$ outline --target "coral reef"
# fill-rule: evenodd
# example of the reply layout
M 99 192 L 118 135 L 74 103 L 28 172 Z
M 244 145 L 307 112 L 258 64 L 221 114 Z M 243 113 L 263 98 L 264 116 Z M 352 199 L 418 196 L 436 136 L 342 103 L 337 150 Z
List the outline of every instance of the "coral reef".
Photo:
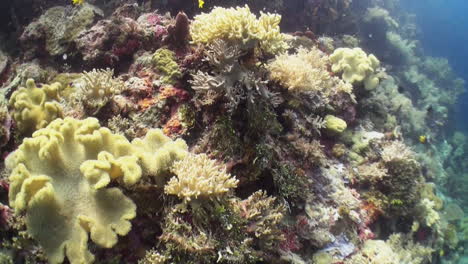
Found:
M 45 50 L 51 55 L 61 55 L 69 51 L 73 43 L 77 38 L 81 31 L 92 25 L 95 19 L 104 15 L 102 10 L 92 5 L 86 3 L 76 8 L 71 9 L 61 6 L 57 6 L 49 9 L 36 21 L 28 25 L 20 38 L 21 43 L 25 46 L 25 49 L 35 49 L 41 46 L 41 41 L 45 41 L 44 46 Z M 41 52 L 40 50 L 35 52 Z
M 468 137 L 455 129 L 454 106 L 464 89 L 464 81 L 458 78 L 447 59 L 426 56 L 419 40 L 415 17 L 405 12 L 398 0 L 315 0 L 284 2 L 279 0 L 147 1 L 66 1 L 41 0 L 29 5 L 19 0 L 0 10 L 9 22 L 0 25 L 0 154 L 5 162 L 0 162 L 0 263 L 194 263 L 253 263 L 361 263 L 461 263 L 468 239 L 466 211 Z

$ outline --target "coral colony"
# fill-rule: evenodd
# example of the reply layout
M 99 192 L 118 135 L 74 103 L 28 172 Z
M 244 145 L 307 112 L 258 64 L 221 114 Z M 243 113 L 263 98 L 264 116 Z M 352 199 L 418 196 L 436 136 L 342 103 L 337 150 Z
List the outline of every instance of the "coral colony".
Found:
M 446 59 L 423 56 L 411 16 L 399 9 L 398 0 L 371 1 L 305 1 L 301 7 L 294 1 L 173 1 L 150 1 L 138 4 L 130 1 L 74 1 L 67 4 L 51 0 L 42 0 L 18 33 L 10 36 L 19 48 L 0 41 L 0 149 L 2 157 L 0 181 L 0 263 L 136 263 L 141 264 L 202 263 L 391 264 L 459 263 L 468 237 L 468 222 L 461 207 L 468 205 L 466 195 L 468 168 L 468 139 L 461 132 L 446 132 L 453 105 L 465 85 L 452 71 Z

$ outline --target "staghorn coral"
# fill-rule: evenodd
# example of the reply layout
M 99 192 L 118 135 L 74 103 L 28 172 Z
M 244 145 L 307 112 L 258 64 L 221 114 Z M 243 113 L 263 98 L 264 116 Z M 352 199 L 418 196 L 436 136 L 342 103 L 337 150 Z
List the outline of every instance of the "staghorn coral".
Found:
M 12 171 L 10 176 L 11 186 L 9 195 L 11 206 L 19 211 L 26 211 L 28 232 L 41 244 L 51 263 L 61 263 L 66 255 L 71 263 L 91 263 L 95 257 L 87 250 L 88 231 L 94 242 L 103 247 L 112 247 L 117 241 L 117 235 L 126 235 L 131 227 L 129 220 L 136 216 L 136 205 L 117 188 L 105 188 L 111 180 L 119 179 L 128 184 L 134 183 L 142 174 L 137 162 L 137 158 L 128 155 L 131 151 L 131 145 L 124 137 L 111 134 L 108 129 L 100 128 L 97 119 L 88 119 L 81 121 L 68 118 L 54 120 L 49 126 L 34 133 L 32 138 L 26 138 L 20 148 L 7 158 L 6 164 Z
M 331 64 L 328 56 L 317 48 L 315 47 L 309 50 L 302 48 L 299 49 L 297 53 L 292 55 L 284 54 L 276 56 L 275 60 L 269 63 L 267 67 L 270 72 L 270 78 L 279 82 L 290 90 L 296 92 L 311 92 L 322 93 L 329 97 L 341 92 L 352 94 L 352 86 L 343 82 L 343 81 L 336 77 L 332 77 L 328 71 L 328 66 Z
M 9 101 L 9 104 L 12 109 L 13 114 L 13 118 L 16 122 L 19 132 L 24 135 L 30 135 L 36 130 L 44 127 L 56 118 L 62 117 L 62 108 L 58 103 L 61 86 L 58 82 L 50 85 L 44 85 L 39 89 L 31 78 L 26 81 L 26 87 L 22 87 L 13 93 Z
M 114 70 L 108 68 L 106 69 L 94 69 L 88 72 L 83 72 L 81 79 L 77 80 L 74 85 L 76 89 L 75 93 L 71 96 L 77 101 L 76 103 L 83 105 L 85 111 L 91 114 L 95 114 L 111 100 L 112 100 L 113 96 L 118 95 L 125 87 L 123 82 L 118 78 L 113 78 Z
M 216 39 L 221 39 L 233 44 L 241 45 L 242 49 L 249 49 L 254 48 L 258 43 L 265 52 L 273 54 L 277 52 L 283 51 L 288 48 L 283 36 L 280 32 L 279 24 L 281 19 L 280 15 L 261 12 L 259 19 L 252 13 L 247 5 L 245 7 L 229 8 L 216 7 L 209 13 L 203 13 L 195 17 L 190 27 L 190 32 L 193 42 L 199 44 L 208 44 L 213 43 Z
M 380 64 L 379 60 L 372 54 L 368 55 L 360 48 L 338 48 L 330 56 L 330 60 L 332 64 L 332 71 L 336 73 L 342 73 L 342 79 L 352 84 L 358 83 L 362 83 L 367 90 L 373 90 L 378 86 L 380 77 L 377 71 Z
M 216 161 L 210 159 L 204 154 L 194 155 L 196 154 L 190 154 L 184 159 L 173 164 L 172 172 L 178 176 L 171 178 L 165 187 L 165 193 L 179 196 L 179 197 L 184 199 L 184 201 L 206 197 L 215 197 L 223 194 L 227 192 L 232 188 L 236 188 L 238 183 L 237 179 L 231 177 L 221 165 L 216 164 Z

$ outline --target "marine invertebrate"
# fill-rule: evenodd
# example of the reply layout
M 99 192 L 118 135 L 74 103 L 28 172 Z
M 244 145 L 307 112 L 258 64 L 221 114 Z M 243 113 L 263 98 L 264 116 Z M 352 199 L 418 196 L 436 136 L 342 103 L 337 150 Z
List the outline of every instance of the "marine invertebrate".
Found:
M 239 61 L 239 57 L 243 54 L 240 45 L 231 45 L 227 42 L 222 40 L 215 40 L 208 48 L 206 52 L 207 60 L 214 67 L 213 71 L 214 75 L 201 71 L 194 74 L 191 83 L 193 89 L 199 91 L 198 95 L 210 96 L 219 98 L 224 97 L 228 99 L 228 107 L 231 111 L 235 109 L 240 102 L 244 101 L 248 102 L 248 107 L 252 106 L 255 101 L 263 100 L 276 107 L 282 102 L 282 98 L 276 93 L 269 90 L 266 83 L 255 69 L 244 67 Z M 210 104 L 213 102 L 208 98 L 206 104 Z
M 168 171 L 174 161 L 183 158 L 186 154 L 187 146 L 183 140 L 173 141 L 163 135 L 162 130 L 150 130 L 143 139 L 134 139 L 131 144 L 124 136 L 113 134 L 109 129 L 100 127 L 97 119 L 91 118 L 80 120 L 66 118 L 55 120 L 45 128 L 35 132 L 32 138 L 26 138 L 18 150 L 7 158 L 6 165 L 11 170 L 10 203 L 15 210 L 26 212 L 28 232 L 41 244 L 51 263 L 61 263 L 66 256 L 71 263 L 91 263 L 94 257 L 87 248 L 88 231 L 92 241 L 103 247 L 110 248 L 117 242 L 117 235 L 126 235 L 130 230 L 131 226 L 129 221 L 136 216 L 136 205 L 116 187 L 107 187 L 111 182 L 126 186 L 134 185 L 142 176 L 159 176 Z M 163 180 L 163 176 L 157 179 Z
M 216 7 L 209 13 L 205 13 L 195 16 L 190 28 L 193 43 L 208 44 L 213 43 L 214 40 L 219 39 L 229 42 L 231 44 L 241 45 L 242 49 L 249 49 L 254 48 L 258 43 L 265 52 L 273 54 L 277 52 L 285 50 L 288 46 L 284 40 L 284 36 L 280 32 L 279 24 L 281 19 L 280 15 L 261 12 L 259 19 L 252 13 L 247 5 L 245 7 L 229 8 Z
M 33 79 L 28 79 L 26 82 L 26 87 L 22 87 L 13 93 L 9 101 L 9 104 L 12 109 L 13 114 L 13 118 L 16 122 L 19 132 L 24 135 L 30 135 L 36 130 L 44 127 L 56 118 L 62 117 L 62 108 L 58 103 L 61 86 L 58 82 L 50 85 L 44 85 L 40 88 L 37 87 Z
M 207 157 L 206 154 L 190 154 L 182 160 L 173 163 L 172 172 L 178 176 L 171 178 L 165 187 L 165 193 L 176 195 L 185 200 L 183 201 L 189 201 L 193 199 L 215 197 L 223 194 L 229 191 L 229 189 L 237 187 L 238 180 L 232 177 L 227 173 L 225 168 Z
M 276 198 L 267 196 L 265 191 L 260 190 L 254 193 L 245 200 L 239 202 L 236 206 L 239 214 L 243 218 L 248 222 L 246 230 L 249 234 L 253 234 L 255 238 L 259 241 L 261 247 L 272 249 L 274 245 L 284 241 L 284 235 L 278 227 L 286 211 L 286 207 L 282 204 L 276 204 Z
M 342 79 L 352 84 L 362 83 L 367 90 L 375 89 L 379 83 L 378 67 L 380 66 L 379 60 L 372 54 L 368 55 L 360 48 L 337 48 L 330 56 L 330 60 L 332 64 L 332 71 L 336 73 L 342 73 Z
M 276 56 L 275 60 L 268 64 L 267 67 L 270 72 L 270 78 L 279 82 L 293 92 L 309 92 L 322 93 L 326 96 L 331 96 L 341 92 L 352 94 L 352 86 L 344 82 L 336 77 L 332 77 L 328 71 L 328 66 L 331 64 L 328 56 L 317 48 L 314 47 L 309 50 L 302 48 L 299 49 L 296 54 L 289 55 L 287 54 L 283 54 Z
M 113 97 L 121 92 L 125 86 L 123 81 L 119 78 L 114 78 L 114 70 L 108 68 L 106 69 L 94 69 L 88 72 L 83 72 L 82 78 L 75 83 L 76 91 L 73 97 L 81 104 L 84 106 L 85 111 L 91 114 L 95 114 L 110 101 Z
M 134 148 L 135 155 L 139 158 L 139 162 L 145 175 L 153 177 L 157 177 L 165 173 L 169 172 L 174 162 L 185 158 L 188 153 L 187 151 L 188 147 L 184 140 L 178 139 L 174 141 L 164 134 L 162 130 L 158 129 L 152 129 L 147 132 L 144 138 L 137 138 L 132 141 L 132 145 Z
M 12 170 L 10 177 L 11 184 L 9 196 L 11 205 L 15 210 L 26 211 L 28 232 L 41 244 L 51 263 L 61 263 L 66 255 L 71 263 L 91 263 L 95 257 L 87 250 L 88 231 L 93 241 L 103 247 L 112 247 L 117 241 L 117 235 L 126 235 L 131 227 L 129 220 L 136 216 L 136 205 L 117 188 L 106 188 L 110 181 L 121 181 L 127 184 L 133 184 L 142 174 L 137 162 L 138 158 L 130 156 L 132 145 L 122 136 L 112 134 L 108 129 L 99 127 L 98 120 L 89 118 L 81 121 L 68 118 L 55 120 L 45 128 L 35 132 L 32 138 L 26 138 L 17 150 L 6 159 L 6 166 Z
M 398 28 L 399 26 L 398 22 L 390 16 L 388 10 L 378 7 L 371 7 L 373 8 L 368 8 L 366 13 L 364 16 L 364 21 L 368 23 L 375 23 L 381 21 L 383 21 L 386 26 L 392 28 Z
M 159 49 L 153 54 L 152 61 L 154 65 L 163 76 L 162 78 L 162 82 L 168 84 L 174 84 L 182 75 L 182 74 L 176 61 L 175 60 L 175 53 L 167 49 L 162 48 Z
M 325 129 L 330 132 L 333 133 L 342 133 L 347 127 L 347 125 L 345 121 L 340 118 L 337 117 L 332 115 L 327 115 L 324 120 L 325 122 Z

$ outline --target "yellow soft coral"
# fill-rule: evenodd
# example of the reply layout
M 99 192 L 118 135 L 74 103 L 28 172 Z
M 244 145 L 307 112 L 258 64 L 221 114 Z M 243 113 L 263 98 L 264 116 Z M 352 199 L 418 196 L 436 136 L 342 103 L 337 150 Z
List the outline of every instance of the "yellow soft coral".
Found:
M 9 104 L 13 113 L 13 117 L 16 122 L 19 132 L 26 135 L 29 135 L 36 130 L 44 127 L 56 118 L 62 117 L 62 109 L 58 102 L 59 94 L 61 87 L 60 83 L 56 83 L 49 85 L 44 85 L 40 88 L 36 87 L 35 83 L 33 79 L 28 79 L 26 82 L 26 87 L 22 87 L 13 93 L 9 101 Z
M 135 154 L 139 159 L 145 175 L 152 176 L 157 176 L 163 174 L 161 173 L 169 172 L 174 162 L 175 161 L 184 159 L 188 153 L 187 151 L 188 147 L 184 141 L 180 139 L 174 141 L 165 135 L 162 130 L 154 129 L 149 131 L 143 139 L 133 139 L 132 144 L 135 150 Z
M 377 70 L 380 65 L 379 61 L 373 54 L 367 55 L 361 48 L 339 48 L 330 55 L 330 59 L 332 63 L 332 71 L 336 73 L 342 72 L 342 79 L 352 84 L 362 82 L 367 90 L 371 90 L 377 87 L 379 83 L 379 75 L 377 74 Z
M 131 156 L 132 146 L 123 136 L 113 134 L 106 128 L 100 128 L 97 119 L 76 120 L 71 118 L 55 120 L 45 128 L 35 132 L 32 138 L 26 138 L 17 150 L 6 159 L 6 166 L 12 170 L 10 178 L 11 186 L 9 196 L 11 206 L 19 211 L 26 211 L 26 215 L 28 232 L 41 244 L 51 263 L 61 263 L 66 255 L 71 263 L 91 263 L 94 258 L 87 248 L 88 233 L 96 244 L 108 248 L 113 246 L 117 241 L 117 235 L 125 235 L 130 231 L 131 225 L 129 221 L 136 216 L 136 205 L 117 188 L 106 188 L 111 180 L 116 180 L 131 184 L 140 178 L 141 172 L 137 158 Z
M 204 154 L 194 155 L 196 154 L 190 154 L 184 159 L 174 163 L 172 170 L 177 176 L 172 178 L 165 187 L 165 193 L 170 194 L 177 195 L 187 201 L 201 197 L 211 197 L 223 194 L 229 191 L 229 189 L 237 187 L 238 181 L 226 172 L 224 167 L 216 163 L 216 161 L 210 159 Z
M 247 5 L 245 7 L 229 8 L 216 7 L 209 13 L 204 13 L 197 15 L 191 25 L 190 30 L 193 42 L 206 44 L 213 43 L 216 39 L 220 39 L 237 44 L 241 44 L 244 47 L 251 48 L 260 43 L 261 48 L 268 53 L 273 53 L 285 50 L 288 47 L 284 39 L 284 35 L 280 33 L 279 24 L 282 16 L 276 14 L 262 13 L 258 19 L 250 10 Z

